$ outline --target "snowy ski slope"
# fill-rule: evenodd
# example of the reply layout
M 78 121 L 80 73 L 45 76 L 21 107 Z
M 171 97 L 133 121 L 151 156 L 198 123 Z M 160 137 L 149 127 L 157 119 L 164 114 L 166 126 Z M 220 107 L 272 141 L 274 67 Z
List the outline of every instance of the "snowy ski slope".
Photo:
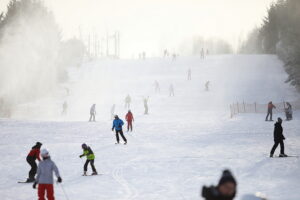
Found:
M 1 154 L 0 173 L 0 188 L 1 200 L 28 200 L 37 199 L 36 190 L 32 189 L 31 184 L 16 184 L 27 177 L 29 166 L 26 162 L 26 155 L 33 144 L 40 140 L 48 150 L 59 168 L 63 181 L 62 185 L 70 200 L 122 200 L 128 199 L 135 200 L 199 200 L 200 188 L 204 185 L 217 184 L 223 168 L 230 168 L 238 180 L 238 195 L 236 199 L 241 199 L 242 195 L 259 191 L 265 194 L 272 200 L 300 200 L 300 158 L 268 158 L 269 152 L 273 144 L 273 122 L 264 122 L 265 114 L 241 114 L 230 120 L 229 104 L 235 101 L 241 101 L 265 103 L 269 101 L 294 100 L 299 99 L 299 94 L 290 86 L 284 83 L 286 76 L 282 64 L 274 55 L 228 55 L 226 56 L 210 56 L 204 60 L 197 58 L 180 58 L 174 62 L 166 59 L 98 61 L 86 64 L 82 68 L 69 70 L 70 79 L 57 93 L 20 106 L 13 112 L 13 119 L 0 119 L 0 150 Z M 133 101 L 131 108 L 135 118 L 134 131 L 126 134 L 128 145 L 115 145 L 115 137 L 111 129 L 110 110 L 112 105 L 116 103 L 116 112 L 123 120 L 127 110 L 123 107 L 126 94 L 130 94 Z M 294 120 L 283 123 L 286 148 L 286 153 L 292 155 L 300 155 L 300 113 L 294 110 Z M 92 147 L 96 155 L 95 165 L 98 171 L 105 175 L 82 177 L 84 159 L 79 158 L 83 141 Z M 97 123 L 88 123 L 89 107 L 96 102 Z M 60 184 L 55 186 L 56 199 L 61 200 L 66 199 Z M 149 115 L 143 115 L 143 97 L 149 97 Z M 68 112 L 66 116 L 61 116 L 62 105 L 63 101 L 68 101 Z M 160 82 L 161 94 L 154 93 L 154 80 Z M 171 83 L 175 86 L 175 97 L 169 97 L 168 90 Z M 208 79 L 211 83 L 211 90 L 206 93 L 204 85 Z M 187 82 L 187 72 L 190 67 L 192 71 L 192 80 Z M 277 113 L 273 118 L 285 116 Z M 65 88 L 70 90 L 67 96 Z M 280 153 L 278 148 L 276 154 Z

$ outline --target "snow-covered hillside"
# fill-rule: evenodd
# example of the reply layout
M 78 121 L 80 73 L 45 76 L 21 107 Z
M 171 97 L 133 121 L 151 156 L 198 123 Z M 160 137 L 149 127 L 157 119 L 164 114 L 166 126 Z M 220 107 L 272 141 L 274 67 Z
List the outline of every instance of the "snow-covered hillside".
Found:
M 91 200 L 108 199 L 162 200 L 167 199 L 186 200 L 199 199 L 200 188 L 204 185 L 216 184 L 223 168 L 231 168 L 238 181 L 238 199 L 245 193 L 263 192 L 272 200 L 299 200 L 300 196 L 297 192 L 300 187 L 300 157 L 283 158 L 268 158 L 269 152 L 273 144 L 273 122 L 264 122 L 265 114 L 241 114 L 230 119 L 229 104 L 235 101 L 243 101 L 263 103 L 270 101 L 294 100 L 300 98 L 294 88 L 284 83 L 286 76 L 282 64 L 274 55 L 229 55 L 227 56 L 210 56 L 204 60 L 197 58 L 180 58 L 175 61 L 165 59 L 96 61 L 78 69 L 70 69 L 69 73 L 70 79 L 58 93 L 18 107 L 14 110 L 13 119 L 0 119 L 0 150 L 2 154 L 0 169 L 0 187 L 1 199 L 6 200 L 20 199 L 27 200 L 37 199 L 36 191 L 32 189 L 31 184 L 17 184 L 17 181 L 26 179 L 29 167 L 25 159 L 30 148 L 37 141 L 42 141 L 44 147 L 49 149 L 52 158 L 59 167 L 63 180 L 62 185 L 70 200 L 87 199 Z M 111 121 L 110 110 L 112 105 L 116 103 L 116 112 L 123 120 L 127 110 L 123 107 L 126 94 L 130 94 L 132 101 L 131 109 L 135 117 L 134 132 L 125 134 L 128 140 L 128 145 L 115 145 L 115 137 L 111 129 Z M 294 110 L 294 120 L 283 123 L 287 154 L 300 155 L 300 113 Z M 82 153 L 81 146 L 84 142 L 91 146 L 96 155 L 95 165 L 101 176 L 83 177 L 83 161 L 78 157 Z M 94 102 L 97 106 L 96 123 L 88 123 L 89 109 Z M 149 96 L 149 115 L 143 115 L 143 98 Z M 60 185 L 55 186 L 56 199 L 63 200 L 65 196 Z M 63 101 L 68 102 L 68 111 L 66 116 L 61 115 Z M 154 90 L 155 79 L 159 82 L 161 91 L 158 95 Z M 174 84 L 175 96 L 169 97 L 169 85 Z M 186 80 L 189 67 L 192 72 L 192 81 Z M 210 91 L 205 91 L 204 83 L 210 80 Z M 281 113 L 275 115 L 274 119 L 285 116 Z

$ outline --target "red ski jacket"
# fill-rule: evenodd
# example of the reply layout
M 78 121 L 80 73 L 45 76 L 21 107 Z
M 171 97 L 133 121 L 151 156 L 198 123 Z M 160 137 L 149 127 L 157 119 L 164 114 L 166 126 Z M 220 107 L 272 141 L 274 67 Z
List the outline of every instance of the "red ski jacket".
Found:
M 131 112 L 128 112 L 126 115 L 125 119 L 127 120 L 125 121 L 134 121 L 134 120 L 133 116 Z
M 35 158 L 39 160 L 40 161 L 41 161 L 40 156 L 40 149 L 36 148 L 34 148 L 29 152 L 28 156 L 34 157 Z

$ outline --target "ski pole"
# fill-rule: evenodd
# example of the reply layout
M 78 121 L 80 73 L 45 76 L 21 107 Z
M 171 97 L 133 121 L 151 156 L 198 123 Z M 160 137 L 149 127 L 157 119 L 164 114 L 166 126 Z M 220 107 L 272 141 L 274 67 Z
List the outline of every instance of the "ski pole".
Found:
M 66 193 L 62 184 L 58 184 L 60 185 L 66 199 L 66 200 L 70 200 L 69 199 Z

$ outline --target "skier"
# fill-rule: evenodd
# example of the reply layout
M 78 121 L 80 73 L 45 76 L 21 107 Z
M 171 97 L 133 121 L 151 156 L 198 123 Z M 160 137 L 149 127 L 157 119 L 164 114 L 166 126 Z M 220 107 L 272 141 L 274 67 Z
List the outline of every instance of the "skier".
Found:
M 191 69 L 189 67 L 188 72 L 188 78 L 186 79 L 191 80 Z
M 123 132 L 122 127 L 124 124 L 124 122 L 120 119 L 119 119 L 118 115 L 115 115 L 115 118 L 113 122 L 112 130 L 113 132 L 115 128 L 116 135 L 116 139 L 117 143 L 115 144 L 119 144 L 119 134 L 120 134 L 124 142 L 124 146 L 125 145 L 127 144 L 127 140 L 124 135 Z
M 95 121 L 96 109 L 95 111 L 96 107 L 96 104 L 93 104 L 90 109 L 90 117 L 89 121 L 90 123 L 93 119 L 94 123 Z
M 128 112 L 125 117 L 125 118 L 127 122 L 127 132 L 129 132 L 129 128 L 130 129 L 132 133 L 132 123 L 134 120 L 133 114 L 132 114 L 131 110 L 128 110 Z
M 154 83 L 155 88 L 155 92 L 158 93 L 160 93 L 160 87 L 158 82 L 157 79 Z
M 169 94 L 170 98 L 171 96 L 175 96 L 174 91 L 174 87 L 172 83 L 169 88 Z
M 115 111 L 115 104 L 113 104 L 111 108 L 111 121 L 113 119 L 115 114 L 114 115 Z
M 84 165 L 84 171 L 83 176 L 87 176 L 87 169 L 89 162 L 90 164 L 93 172 L 92 175 L 97 175 L 97 173 L 96 169 L 94 165 L 95 156 L 91 148 L 84 143 L 83 145 L 82 143 L 83 154 L 79 156 L 80 158 L 84 156 L 88 157 L 87 158 L 87 159 Z
M 144 110 L 145 108 L 144 114 L 147 115 L 148 113 L 148 105 L 149 95 L 146 99 L 145 97 L 143 101 L 144 103 Z
M 210 82 L 208 80 L 205 84 L 205 87 L 206 91 L 209 91 L 209 86 Z
M 37 158 L 39 162 L 40 160 L 41 162 L 40 155 L 40 149 L 42 145 L 43 144 L 39 142 L 35 142 L 37 143 L 33 146 L 26 159 L 28 163 L 31 167 L 30 171 L 29 172 L 29 176 L 26 182 L 34 182 L 35 180 L 35 175 L 37 171 L 37 165 L 35 161 Z
M 268 104 L 268 106 L 267 115 L 265 121 L 268 121 L 268 117 L 270 114 L 270 121 L 274 121 L 272 119 L 272 111 L 274 107 L 276 110 L 275 104 L 274 106 L 271 100 Z
M 204 50 L 202 47 L 201 52 L 201 59 L 204 59 L 204 53 L 205 55 Z
M 219 181 L 218 186 L 211 186 L 209 187 L 203 186 L 202 191 L 202 197 L 203 197 L 207 200 L 230 200 L 234 199 L 236 193 L 237 183 L 233 176 L 229 170 L 224 170 L 221 178 Z
M 292 107 L 290 103 L 288 102 L 286 102 L 287 106 L 287 108 L 285 108 L 286 120 L 292 120 L 292 116 L 293 112 L 292 111 Z
M 63 115 L 65 115 L 67 112 L 67 108 L 68 106 L 66 101 L 65 101 L 62 106 L 63 107 L 62 114 Z
M 285 140 L 285 138 L 283 134 L 283 129 L 281 123 L 282 125 L 282 119 L 280 118 L 279 117 L 277 121 L 274 125 L 274 144 L 272 148 L 270 153 L 270 157 L 273 157 L 275 151 L 279 143 L 280 145 L 280 152 L 279 157 L 287 157 L 287 156 L 284 152 L 284 145 L 283 140 Z
M 57 182 L 61 183 L 62 181 L 61 177 L 60 176 L 59 171 L 56 165 L 50 158 L 49 152 L 45 149 L 42 149 L 41 154 L 43 161 L 40 162 L 38 167 L 37 178 L 33 185 L 34 190 L 35 189 L 37 184 L 38 184 L 38 196 L 39 200 L 45 200 L 45 191 L 47 194 L 47 199 L 50 200 L 55 200 L 54 196 L 53 179 L 53 172 L 54 172 L 57 178 Z
M 125 108 L 128 109 L 130 108 L 131 98 L 129 94 L 128 94 L 125 99 Z

